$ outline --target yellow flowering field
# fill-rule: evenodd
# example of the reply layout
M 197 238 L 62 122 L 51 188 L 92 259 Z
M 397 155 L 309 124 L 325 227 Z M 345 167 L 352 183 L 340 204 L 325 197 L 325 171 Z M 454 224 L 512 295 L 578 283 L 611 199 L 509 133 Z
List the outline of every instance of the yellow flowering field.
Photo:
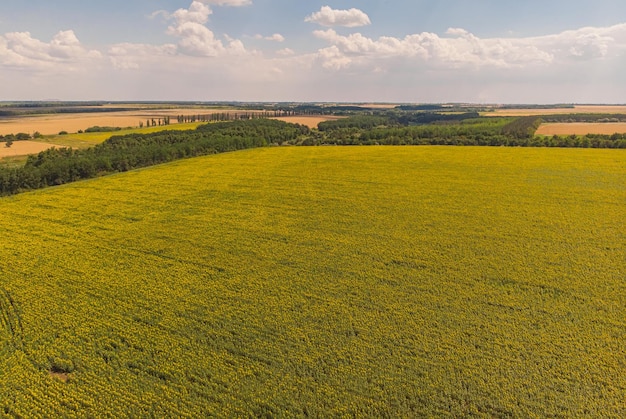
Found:
M 19 417 L 411 417 L 422 416 L 551 417 L 626 417 L 626 151 L 620 150 L 460 147 L 273 147 L 207 156 L 0 199 L 0 416 Z

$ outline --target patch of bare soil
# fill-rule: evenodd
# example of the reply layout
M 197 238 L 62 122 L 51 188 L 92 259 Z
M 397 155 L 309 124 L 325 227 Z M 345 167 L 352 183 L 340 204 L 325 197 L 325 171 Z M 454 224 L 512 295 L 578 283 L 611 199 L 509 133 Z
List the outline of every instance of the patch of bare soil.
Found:
M 573 122 L 571 123 L 549 123 L 541 124 L 536 132 L 539 135 L 574 135 L 597 134 L 602 134 L 611 135 L 615 133 L 626 133 L 626 123 L 579 123 Z
M 6 147 L 6 142 L 0 142 L 0 158 L 7 157 L 22 156 L 30 154 L 35 154 L 53 147 L 62 147 L 57 145 L 52 144 L 33 141 L 14 141 L 10 147 Z
M 326 116 L 320 115 L 318 116 L 292 116 L 271 118 L 274 119 L 284 121 L 284 122 L 301 124 L 310 128 L 317 128 L 318 124 L 325 121 L 332 120 L 340 119 L 345 117 L 333 116 Z
M 66 382 L 68 381 L 70 377 L 68 373 L 56 372 L 50 371 L 49 373 L 52 378 L 59 380 L 65 383 Z
M 589 113 L 626 113 L 626 106 L 620 105 L 578 105 L 571 108 L 522 109 L 496 109 L 492 112 L 487 112 L 483 114 L 486 116 L 520 116 L 543 115 L 566 114 Z

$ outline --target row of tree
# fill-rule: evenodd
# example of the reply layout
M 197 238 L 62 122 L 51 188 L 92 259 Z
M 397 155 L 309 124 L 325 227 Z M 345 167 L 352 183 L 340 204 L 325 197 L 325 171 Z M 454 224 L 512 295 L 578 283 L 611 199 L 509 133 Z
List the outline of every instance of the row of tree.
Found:
M 26 133 L 22 133 L 22 132 L 15 134 L 0 135 L 0 142 L 18 141 L 22 141 L 29 140 L 33 138 L 40 138 L 43 136 L 37 131 L 31 136 L 30 134 Z
M 259 119 L 252 121 L 238 121 L 227 123 L 218 123 L 202 126 L 195 130 L 179 131 L 164 131 L 148 134 L 133 134 L 122 136 L 114 136 L 103 143 L 88 149 L 54 148 L 29 157 L 25 165 L 18 168 L 0 168 L 0 195 L 7 195 L 53 185 L 57 185 L 117 172 L 122 172 L 183 158 L 265 146 L 272 143 L 277 144 L 296 141 L 298 137 L 309 133 L 309 128 L 274 120 Z
M 320 123 L 319 127 L 320 135 L 311 136 L 301 143 L 307 145 L 333 144 L 338 145 L 369 145 L 374 144 L 387 145 L 459 145 L 504 146 L 563 147 L 620 148 L 626 148 L 626 135 L 619 134 L 607 135 L 590 134 L 583 136 L 534 136 L 543 119 L 537 116 L 521 117 L 486 117 L 474 118 L 470 112 L 466 114 L 458 114 L 457 119 L 440 118 L 436 113 L 426 117 L 419 115 L 402 121 L 432 121 L 427 123 L 414 125 L 410 122 L 408 126 L 401 124 L 399 119 L 387 116 L 359 116 Z
M 318 131 L 312 131 L 304 126 L 265 118 L 205 124 L 194 130 L 179 131 L 161 131 L 149 134 L 132 134 L 112 137 L 103 143 L 88 149 L 54 148 L 29 157 L 22 168 L 0 168 L 0 196 L 52 185 L 57 185 L 116 172 L 121 172 L 183 158 L 268 145 L 322 145 L 326 144 L 343 145 L 453 145 L 562 147 L 626 148 L 626 134 L 572 136 L 535 136 L 534 132 L 541 121 L 538 117 L 516 118 L 472 118 L 452 120 L 438 120 L 425 124 L 404 126 L 396 119 L 385 116 L 360 116 L 322 123 Z

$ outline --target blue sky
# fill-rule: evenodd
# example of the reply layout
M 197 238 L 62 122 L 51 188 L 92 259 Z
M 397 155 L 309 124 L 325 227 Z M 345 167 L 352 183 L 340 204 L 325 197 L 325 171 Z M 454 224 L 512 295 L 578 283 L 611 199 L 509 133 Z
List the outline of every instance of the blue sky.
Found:
M 552 103 L 626 103 L 626 4 L 621 0 L 570 1 L 444 0 L 135 0 L 98 2 L 81 0 L 3 0 L 0 13 L 0 100 L 190 100 L 396 102 Z

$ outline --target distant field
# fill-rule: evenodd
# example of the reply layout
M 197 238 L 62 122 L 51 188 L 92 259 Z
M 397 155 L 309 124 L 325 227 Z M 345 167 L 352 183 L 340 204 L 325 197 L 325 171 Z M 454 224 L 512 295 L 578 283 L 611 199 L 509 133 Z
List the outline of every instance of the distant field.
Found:
M 573 123 L 547 123 L 541 124 L 536 132 L 539 135 L 574 135 L 597 134 L 605 134 L 610 135 L 616 133 L 626 133 L 626 123 Z
M 574 108 L 560 108 L 538 109 L 497 109 L 492 112 L 483 112 L 482 114 L 486 116 L 519 116 L 542 115 L 560 114 L 581 113 L 626 113 L 626 106 L 618 105 L 613 106 L 607 105 L 587 105 L 585 106 L 574 106 Z
M 33 141 L 14 141 L 11 147 L 6 147 L 6 143 L 0 141 L 0 158 L 8 157 L 19 156 L 30 154 L 38 153 L 52 147 L 56 146 L 58 147 L 60 145 L 39 142 Z
M 274 119 L 284 121 L 290 123 L 297 123 L 306 126 L 310 128 L 317 128 L 318 124 L 321 122 L 343 118 L 344 117 L 332 116 L 289 116 L 287 117 L 283 117 L 271 118 Z
M 0 199 L 0 399 L 0 413 L 13 417 L 625 417 L 626 265 L 626 151 L 612 150 L 481 147 L 370 147 L 272 147 L 197 158 Z
M 165 126 L 160 126 L 137 128 L 123 129 L 118 131 L 108 132 L 73 133 L 72 134 L 52 136 L 51 140 L 53 141 L 71 146 L 78 146 L 82 145 L 87 146 L 100 143 L 115 135 L 123 135 L 140 133 L 143 134 L 171 130 L 186 130 L 193 129 L 206 122 L 197 122 L 193 123 L 178 123 Z
M 242 111 L 223 109 L 197 109 L 181 108 L 179 109 L 139 109 L 131 111 L 92 113 L 74 113 L 33 116 L 24 116 L 13 118 L 0 118 L 0 135 L 22 132 L 32 134 L 37 131 L 44 135 L 56 134 L 62 131 L 73 133 L 95 126 L 128 127 L 138 127 L 141 123 L 146 124 L 147 119 L 157 119 L 169 116 L 172 124 L 176 124 L 176 115 L 209 115 L 213 113 L 254 113 L 259 111 Z
M 0 158 L 19 156 L 24 156 L 31 154 L 38 153 L 52 147 L 63 147 L 82 148 L 89 147 L 102 142 L 115 135 L 124 135 L 137 133 L 141 133 L 145 134 L 155 132 L 170 130 L 185 130 L 194 129 L 202 123 L 181 123 L 164 126 L 124 129 L 119 131 L 107 132 L 77 133 L 62 135 L 49 135 L 35 141 L 15 141 L 10 148 L 5 147 L 5 143 L 0 142 Z

